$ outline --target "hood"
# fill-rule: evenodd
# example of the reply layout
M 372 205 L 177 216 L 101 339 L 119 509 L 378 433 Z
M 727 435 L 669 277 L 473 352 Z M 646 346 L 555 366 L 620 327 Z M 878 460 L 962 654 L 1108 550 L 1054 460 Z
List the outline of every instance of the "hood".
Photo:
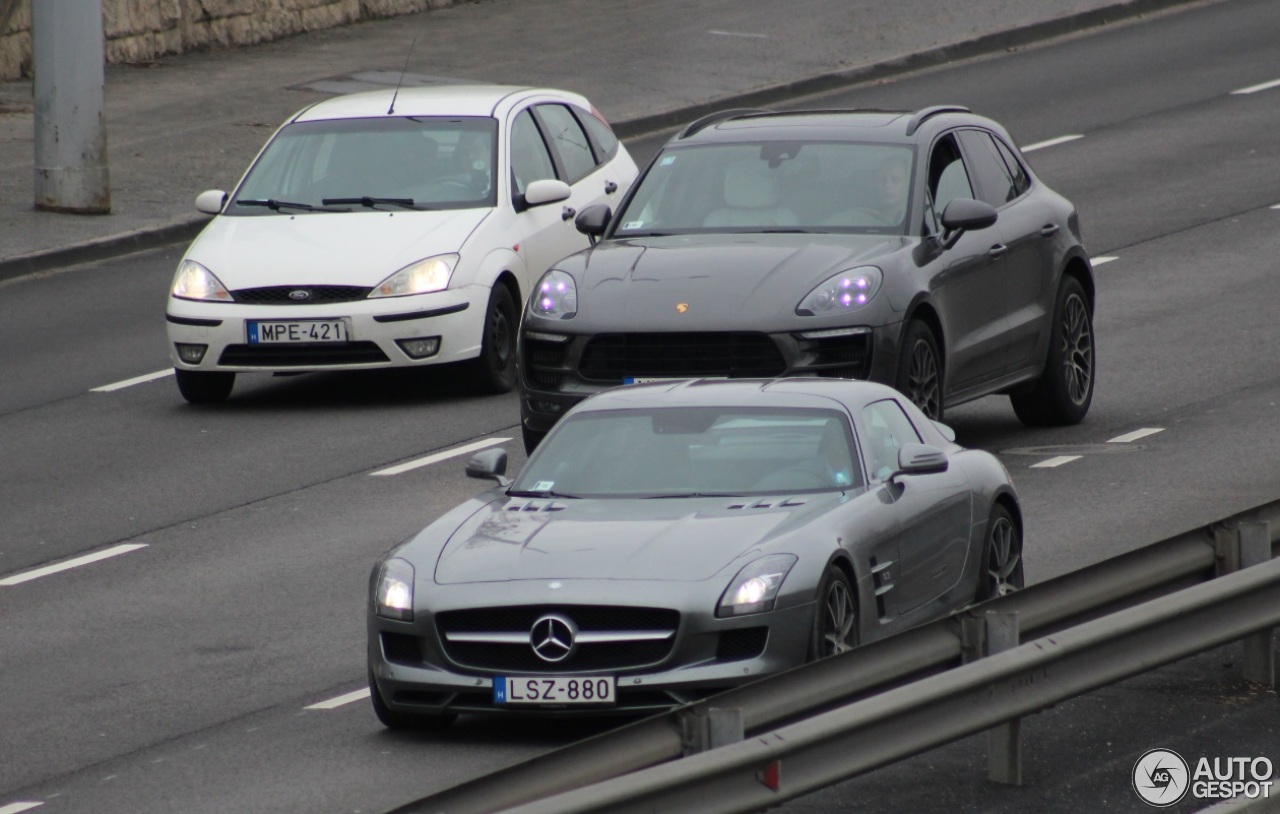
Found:
M 579 271 L 578 319 L 607 322 L 613 330 L 626 330 L 633 325 L 646 330 L 718 330 L 740 328 L 744 318 L 776 319 L 779 314 L 789 314 L 810 291 L 835 274 L 911 246 L 912 241 L 898 236 L 866 235 L 752 234 L 734 235 L 719 234 L 606 241 L 582 255 L 584 265 Z M 683 303 L 689 308 L 677 313 L 676 305 Z
M 268 285 L 348 285 L 372 287 L 408 264 L 430 256 L 456 252 L 489 213 L 488 208 L 427 212 L 414 211 L 287 214 L 252 216 L 217 216 L 207 225 L 189 249 L 187 258 L 203 264 L 230 290 Z
M 571 500 L 555 501 L 506 498 L 490 503 L 463 522 L 442 549 L 434 576 L 440 584 L 536 579 L 587 579 L 697 581 L 709 579 L 752 548 L 764 549 L 816 513 L 824 512 L 838 501 L 839 494 L 767 499 L 697 498 L 668 500 Z M 754 507 L 756 503 L 769 504 L 769 508 Z

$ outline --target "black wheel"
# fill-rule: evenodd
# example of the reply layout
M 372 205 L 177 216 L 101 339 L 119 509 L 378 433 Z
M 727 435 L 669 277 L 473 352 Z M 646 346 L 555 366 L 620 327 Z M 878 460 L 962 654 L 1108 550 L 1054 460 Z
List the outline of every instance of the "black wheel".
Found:
M 195 404 L 217 403 L 224 401 L 229 397 L 234 385 L 236 374 L 232 372 L 189 371 L 175 367 L 175 378 L 181 394 L 188 403 Z
M 518 315 L 512 295 L 507 287 L 500 282 L 494 284 L 487 308 L 481 352 L 473 364 L 473 371 L 476 389 L 481 392 L 494 394 L 509 392 L 516 382 L 516 347 L 518 323 Z
M 942 378 L 943 368 L 937 342 L 931 329 L 925 323 L 914 319 L 907 326 L 899 355 L 896 388 L 905 395 L 931 419 L 941 422 L 943 413 L 942 392 Z
M 526 455 L 532 454 L 534 450 L 546 436 L 546 432 L 533 430 L 522 423 L 521 428 Z
M 441 713 L 416 715 L 401 713 L 390 709 L 385 703 L 371 675 L 369 679 L 370 696 L 375 714 L 381 723 L 389 729 L 404 731 L 438 731 L 446 729 L 456 720 L 457 715 L 453 713 Z
M 1028 426 L 1071 425 L 1082 421 L 1089 409 L 1094 389 L 1096 365 L 1092 313 L 1082 285 L 1074 277 L 1065 277 L 1061 284 L 1054 312 L 1053 331 L 1044 371 L 1040 380 L 1028 390 L 1011 394 L 1011 403 L 1019 419 Z
M 1020 533 L 1011 513 L 1003 505 L 997 504 L 993 507 L 988 523 L 982 572 L 980 576 L 978 592 L 975 601 L 983 601 L 1006 595 L 1024 587 L 1024 576 Z
M 855 648 L 858 639 L 856 598 L 851 583 L 843 570 L 835 565 L 830 565 L 820 585 L 808 655 L 810 661 L 842 653 Z

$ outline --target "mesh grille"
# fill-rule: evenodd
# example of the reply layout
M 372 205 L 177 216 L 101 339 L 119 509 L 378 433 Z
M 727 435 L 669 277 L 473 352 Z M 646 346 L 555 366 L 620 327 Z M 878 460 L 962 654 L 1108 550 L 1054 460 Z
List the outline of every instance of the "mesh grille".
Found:
M 744 332 L 719 332 L 715 333 L 652 333 L 604 334 L 593 338 L 584 350 L 579 372 L 584 379 L 620 382 L 625 376 L 660 376 L 683 377 L 711 376 L 750 377 L 772 377 L 784 373 L 786 363 L 773 340 L 765 334 Z
M 245 304 L 308 305 L 338 303 L 364 300 L 373 289 L 366 287 L 344 286 L 274 286 L 239 290 L 230 292 L 235 302 Z M 308 296 L 304 298 L 292 296 L 296 292 L 306 292 Z
M 768 636 L 768 627 L 753 627 L 727 631 L 720 634 L 716 655 L 716 659 L 723 662 L 745 660 L 758 657 L 763 653 Z
M 567 344 L 541 341 L 525 338 L 522 357 L 526 382 L 535 387 L 545 389 L 554 389 L 559 386 L 563 377 L 563 369 L 565 364 Z

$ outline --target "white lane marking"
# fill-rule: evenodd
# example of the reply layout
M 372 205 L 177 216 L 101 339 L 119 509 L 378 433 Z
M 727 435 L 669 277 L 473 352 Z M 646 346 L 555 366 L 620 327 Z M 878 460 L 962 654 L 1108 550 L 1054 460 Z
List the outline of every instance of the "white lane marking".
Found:
M 432 464 L 437 462 L 510 441 L 510 438 L 489 438 L 449 450 L 429 455 L 419 459 L 371 473 L 371 476 L 384 476 L 395 475 Z
M 1101 256 L 1092 258 L 1090 263 L 1095 267 L 1120 259 L 1116 256 Z
M 110 392 L 174 375 L 174 369 L 170 368 L 165 370 L 155 372 L 119 382 L 99 387 L 94 388 L 89 392 Z M 1 810 L 0 814 L 4 814 Z
M 1248 87 L 1235 90 L 1231 92 L 1231 95 L 1247 95 L 1275 88 L 1280 87 L 1280 79 L 1275 80 Z
M 369 688 L 361 689 L 332 699 L 307 706 L 305 709 L 310 710 L 329 710 L 369 698 L 371 694 Z
M 749 38 L 756 38 L 763 39 L 768 38 L 768 35 L 755 33 L 750 33 L 734 32 L 718 30 L 709 30 L 708 33 L 712 35 L 736 37 Z
M 17 814 L 42 806 L 44 802 L 16 802 L 0 807 L 0 814 Z
M 1278 204 L 1270 207 L 1271 209 L 1276 210 L 1280 210 L 1280 204 Z
M 1165 428 L 1144 428 L 1109 439 L 1108 443 L 1127 443 L 1162 432 Z
M 1067 456 L 1058 456 L 1032 465 L 1031 468 L 1055 468 L 1079 459 L 1083 457 L 1078 455 L 1071 455 Z
M 57 564 L 36 569 L 0 580 L 0 586 L 13 586 L 64 571 L 124 554 L 147 547 L 147 544 L 122 544 L 96 553 L 80 557 Z M 0 809 L 0 814 L 4 814 L 4 810 Z
M 1067 135 L 1024 146 L 1020 148 L 1023 153 L 1030 152 L 1066 143 L 1080 139 L 1084 137 L 1083 135 Z

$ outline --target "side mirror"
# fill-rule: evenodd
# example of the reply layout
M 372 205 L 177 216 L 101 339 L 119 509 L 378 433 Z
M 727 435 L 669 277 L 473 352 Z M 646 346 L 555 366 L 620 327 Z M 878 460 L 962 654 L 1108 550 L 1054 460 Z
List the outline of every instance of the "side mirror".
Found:
M 527 207 L 531 207 L 563 201 L 569 198 L 571 194 L 571 190 L 568 184 L 556 179 L 542 179 L 530 183 L 524 194 L 524 202 Z
M 903 475 L 919 475 L 940 473 L 948 470 L 949 463 L 946 453 L 940 449 L 929 445 L 914 443 L 906 443 L 900 448 L 898 456 L 898 470 L 889 477 L 890 482 Z
M 202 213 L 213 215 L 220 214 L 225 206 L 228 195 L 224 190 L 206 190 L 198 195 L 195 200 L 195 205 L 197 210 Z
M 580 233 L 587 235 L 593 245 L 604 233 L 608 223 L 612 216 L 611 208 L 603 204 L 596 204 L 586 208 L 575 218 L 575 226 Z
M 497 448 L 484 450 L 477 453 L 467 462 L 465 471 L 466 475 L 471 478 L 496 481 L 499 486 L 505 487 L 510 485 L 511 481 L 505 477 L 508 457 L 504 449 Z
M 948 203 L 942 214 L 942 224 L 945 230 L 941 240 L 943 248 L 951 248 L 965 231 L 974 231 L 988 228 L 997 222 L 998 212 L 988 203 L 969 198 L 956 198 Z

